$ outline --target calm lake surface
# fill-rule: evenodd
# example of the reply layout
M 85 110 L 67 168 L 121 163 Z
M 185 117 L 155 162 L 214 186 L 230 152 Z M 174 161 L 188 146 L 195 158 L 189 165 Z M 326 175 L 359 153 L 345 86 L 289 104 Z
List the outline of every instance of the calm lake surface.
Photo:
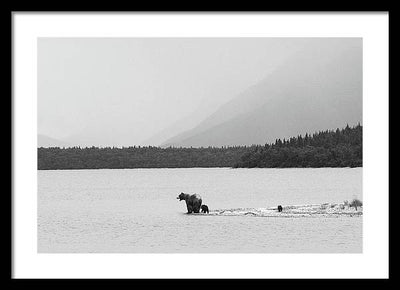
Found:
M 210 210 L 244 208 L 259 208 L 292 205 L 332 203 L 339 203 L 356 197 L 362 200 L 362 168 L 271 169 L 191 168 L 185 169 L 60 170 L 50 171 L 38 171 L 38 252 L 49 253 L 270 253 L 362 253 L 362 216 L 316 217 L 287 218 L 277 217 L 187 215 L 185 202 L 175 199 L 180 192 L 200 194 Z

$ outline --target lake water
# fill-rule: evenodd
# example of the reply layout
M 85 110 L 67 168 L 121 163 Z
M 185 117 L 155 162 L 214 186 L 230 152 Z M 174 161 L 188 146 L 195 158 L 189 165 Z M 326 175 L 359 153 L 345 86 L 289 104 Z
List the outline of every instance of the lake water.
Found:
M 180 192 L 200 194 L 212 212 L 223 209 L 275 207 L 279 204 L 283 206 L 331 203 L 338 203 L 355 198 L 362 199 L 362 168 L 269 169 L 194 168 L 184 169 L 63 170 L 38 171 L 38 252 L 47 253 L 350 253 L 362 253 L 362 215 L 352 216 L 267 217 L 241 215 L 235 216 L 213 215 L 187 215 L 185 202 L 175 199 Z

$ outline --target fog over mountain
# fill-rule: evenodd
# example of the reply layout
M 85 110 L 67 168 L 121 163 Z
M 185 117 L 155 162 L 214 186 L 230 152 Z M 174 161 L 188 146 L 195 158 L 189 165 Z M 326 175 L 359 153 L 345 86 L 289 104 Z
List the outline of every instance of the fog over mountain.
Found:
M 211 146 L 259 144 L 308 132 L 352 125 L 362 121 L 362 38 L 356 38 L 182 38 L 46 38 L 38 38 L 38 132 L 39 144 L 56 144 L 87 147 L 150 145 L 157 146 Z
M 317 45 L 306 45 L 294 55 L 287 59 L 266 78 L 245 90 L 230 101 L 220 107 L 206 119 L 192 129 L 188 130 L 169 139 L 161 145 L 165 146 L 188 147 L 261 144 L 272 142 L 277 138 L 283 138 L 320 130 L 333 129 L 362 122 L 362 43 L 361 39 L 345 42 L 338 40 L 322 41 Z
M 71 147 L 71 145 L 70 143 L 46 136 L 47 135 L 38 134 L 37 139 L 37 147 L 43 147 L 47 148 L 52 147 Z
M 75 146 L 130 146 L 142 144 L 151 141 L 156 145 L 181 132 L 195 126 L 209 115 L 217 108 L 231 99 L 239 92 L 266 75 L 303 44 L 312 41 L 309 39 L 273 38 L 54 38 L 38 38 L 38 133 L 57 139 L 66 141 Z M 161 138 L 152 138 L 161 133 Z M 184 117 L 185 123 L 180 123 Z

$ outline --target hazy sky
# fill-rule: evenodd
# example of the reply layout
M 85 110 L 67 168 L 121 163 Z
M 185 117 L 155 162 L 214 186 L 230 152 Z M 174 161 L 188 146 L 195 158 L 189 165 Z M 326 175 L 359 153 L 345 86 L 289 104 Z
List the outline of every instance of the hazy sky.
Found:
M 266 76 L 281 63 L 304 45 L 318 45 L 322 39 L 286 38 L 38 38 L 38 133 L 70 142 L 74 145 L 117 146 L 125 146 L 139 144 L 151 137 L 177 125 L 182 120 L 181 128 L 189 129 L 213 112 L 221 105 Z

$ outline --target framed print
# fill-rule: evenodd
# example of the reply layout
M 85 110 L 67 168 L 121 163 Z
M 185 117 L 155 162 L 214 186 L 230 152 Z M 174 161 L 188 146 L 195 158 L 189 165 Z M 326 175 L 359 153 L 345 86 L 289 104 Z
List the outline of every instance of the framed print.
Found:
M 13 192 L 14 278 L 388 278 L 388 39 L 388 13 L 132 13 L 15 13 L 13 22 L 14 185 Z

